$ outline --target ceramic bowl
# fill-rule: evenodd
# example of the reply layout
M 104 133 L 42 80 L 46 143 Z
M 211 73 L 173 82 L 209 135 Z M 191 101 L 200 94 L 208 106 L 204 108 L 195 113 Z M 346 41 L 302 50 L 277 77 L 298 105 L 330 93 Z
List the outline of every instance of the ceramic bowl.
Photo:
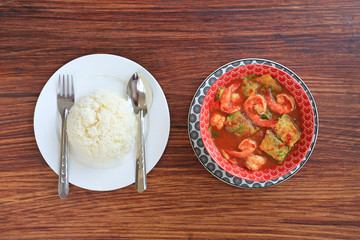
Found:
M 216 72 L 222 71 L 224 73 L 213 81 L 202 102 L 199 121 L 200 123 L 200 132 L 203 143 L 210 157 L 226 172 L 238 178 L 246 180 L 250 182 L 256 182 L 261 183 L 260 186 L 270 186 L 275 184 L 267 184 L 268 181 L 275 181 L 280 182 L 294 175 L 306 162 L 309 158 L 314 148 L 318 132 L 318 117 L 315 103 L 309 90 L 305 84 L 296 74 L 286 67 L 272 61 L 263 59 L 247 59 L 245 60 L 238 60 L 239 66 L 234 67 L 234 62 L 227 64 L 216 70 L 213 74 L 216 76 Z M 297 102 L 301 113 L 302 127 L 302 132 L 300 140 L 293 151 L 291 151 L 284 162 L 270 169 L 255 171 L 250 171 L 233 164 L 225 159 L 214 144 L 210 135 L 209 129 L 210 125 L 209 120 L 209 108 L 213 100 L 218 89 L 237 78 L 246 76 L 251 74 L 262 75 L 269 74 L 279 82 L 283 86 L 289 90 Z

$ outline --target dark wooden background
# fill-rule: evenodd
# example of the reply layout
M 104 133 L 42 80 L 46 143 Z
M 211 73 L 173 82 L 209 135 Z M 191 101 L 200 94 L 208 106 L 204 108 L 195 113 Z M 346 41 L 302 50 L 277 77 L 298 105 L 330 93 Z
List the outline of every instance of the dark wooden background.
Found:
M 145 239 L 360 239 L 360 162 L 359 158 L 360 112 L 360 0 L 298 1 L 285 0 L 267 1 L 176 1 L 52 0 L 1 0 L 0 5 L 0 234 L 0 239 Z M 38 150 L 33 133 L 33 114 L 37 98 L 44 84 L 57 69 L 72 59 L 92 53 L 108 53 L 122 56 L 137 62 L 149 70 L 161 85 L 168 101 L 171 117 L 171 131 L 167 147 L 162 158 L 148 176 L 148 188 L 142 195 L 136 192 L 133 185 L 115 191 L 105 192 L 88 191 L 71 185 L 69 197 L 62 201 L 57 194 L 57 176 L 48 166 Z M 266 189 L 250 190 L 233 187 L 216 179 L 200 164 L 190 145 L 187 129 L 187 115 L 193 95 L 204 79 L 214 70 L 228 62 L 247 57 L 266 58 L 280 63 L 290 68 L 302 78 L 310 89 L 318 106 L 320 125 L 319 135 L 315 150 L 306 165 L 290 180 Z

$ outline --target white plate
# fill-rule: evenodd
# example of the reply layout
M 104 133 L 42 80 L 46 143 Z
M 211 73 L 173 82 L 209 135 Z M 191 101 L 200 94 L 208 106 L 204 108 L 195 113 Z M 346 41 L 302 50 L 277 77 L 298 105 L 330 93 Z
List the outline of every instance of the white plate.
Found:
M 60 145 L 58 112 L 57 108 L 56 95 L 57 83 L 59 74 L 72 74 L 74 78 L 75 96 L 75 101 L 99 89 L 108 89 L 122 94 L 125 99 L 126 87 L 128 81 L 134 72 L 142 72 L 148 79 L 153 91 L 153 103 L 147 115 L 146 161 L 147 172 L 148 174 L 157 163 L 161 157 L 165 149 L 168 140 L 170 128 L 170 119 L 168 105 L 164 94 L 160 86 L 154 77 L 144 68 L 138 64 L 128 59 L 119 56 L 106 54 L 94 54 L 77 58 L 64 65 L 54 73 L 45 85 L 40 94 L 35 108 L 34 117 L 34 129 L 36 141 L 39 149 L 43 157 L 52 170 L 58 174 L 59 170 L 60 154 Z M 135 182 L 135 158 L 123 162 L 119 165 L 109 168 L 100 168 L 87 166 L 80 163 L 81 161 L 72 160 L 72 157 L 77 158 L 70 147 L 69 160 L 69 182 L 79 187 L 91 190 L 105 191 L 118 189 L 129 185 Z M 136 155 L 132 152 L 131 156 Z

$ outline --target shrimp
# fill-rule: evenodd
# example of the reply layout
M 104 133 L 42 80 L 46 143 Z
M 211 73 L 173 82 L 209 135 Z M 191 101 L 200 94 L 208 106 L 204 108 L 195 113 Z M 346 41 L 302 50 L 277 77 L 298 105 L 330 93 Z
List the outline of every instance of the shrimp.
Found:
M 220 110 L 227 113 L 231 114 L 231 113 L 241 110 L 242 100 L 239 94 L 234 93 L 234 91 L 240 87 L 241 83 L 239 80 L 238 82 L 234 83 L 225 89 L 222 94 L 220 98 Z
M 245 139 L 239 144 L 238 148 L 242 151 L 241 152 L 228 150 L 225 149 L 225 150 L 229 155 L 240 158 L 244 158 L 249 156 L 255 151 L 257 146 L 255 141 L 251 139 Z
M 245 162 L 244 163 L 245 167 L 252 171 L 254 171 L 258 170 L 266 163 L 266 159 L 264 157 L 257 155 L 251 155 L 247 157 Z
M 244 104 L 244 108 L 245 112 L 250 119 L 257 125 L 261 127 L 273 127 L 277 122 L 277 121 L 266 119 L 261 119 L 260 114 L 264 114 L 266 112 L 267 106 L 266 99 L 265 101 L 264 97 L 258 94 L 253 94 L 247 98 Z
M 216 114 L 212 116 L 210 120 L 210 124 L 211 126 L 215 126 L 216 128 L 220 130 L 223 126 L 226 118 L 224 118 L 226 117 L 219 114 Z
M 266 100 L 269 106 L 273 111 L 278 113 L 281 114 L 285 114 L 293 111 L 295 107 L 295 101 L 293 97 L 288 95 L 289 94 L 281 94 L 277 95 L 276 99 L 276 103 L 272 96 L 269 88 L 265 97 L 266 97 Z

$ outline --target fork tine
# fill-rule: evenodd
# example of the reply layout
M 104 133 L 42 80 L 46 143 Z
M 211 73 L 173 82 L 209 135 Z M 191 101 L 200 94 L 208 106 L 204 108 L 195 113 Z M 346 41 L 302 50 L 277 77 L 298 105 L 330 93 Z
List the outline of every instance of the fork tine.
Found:
M 67 75 L 67 92 L 68 90 L 67 94 L 68 93 L 67 97 L 71 97 L 72 95 L 72 91 L 71 87 L 72 89 L 72 83 L 73 85 L 72 80 L 72 75 Z
M 57 89 L 57 95 L 60 96 L 61 94 L 61 75 L 59 75 Z
M 71 74 L 71 96 L 75 97 L 73 96 L 75 95 L 74 92 L 74 86 L 73 77 Z
M 62 75 L 62 97 L 65 97 L 66 99 L 66 88 L 65 75 Z
M 64 97 L 65 94 L 64 89 L 65 88 L 64 75 L 60 75 L 62 76 L 59 78 L 61 78 L 60 83 L 61 81 L 60 86 L 60 96 L 63 97 Z
M 58 98 L 72 99 L 74 101 L 75 96 L 74 83 L 73 79 L 73 75 L 69 74 L 60 74 L 58 78 L 58 82 L 57 91 Z
M 69 83 L 69 75 L 66 75 L 66 86 L 65 91 L 66 97 L 69 97 L 70 93 L 69 90 L 70 92 Z

